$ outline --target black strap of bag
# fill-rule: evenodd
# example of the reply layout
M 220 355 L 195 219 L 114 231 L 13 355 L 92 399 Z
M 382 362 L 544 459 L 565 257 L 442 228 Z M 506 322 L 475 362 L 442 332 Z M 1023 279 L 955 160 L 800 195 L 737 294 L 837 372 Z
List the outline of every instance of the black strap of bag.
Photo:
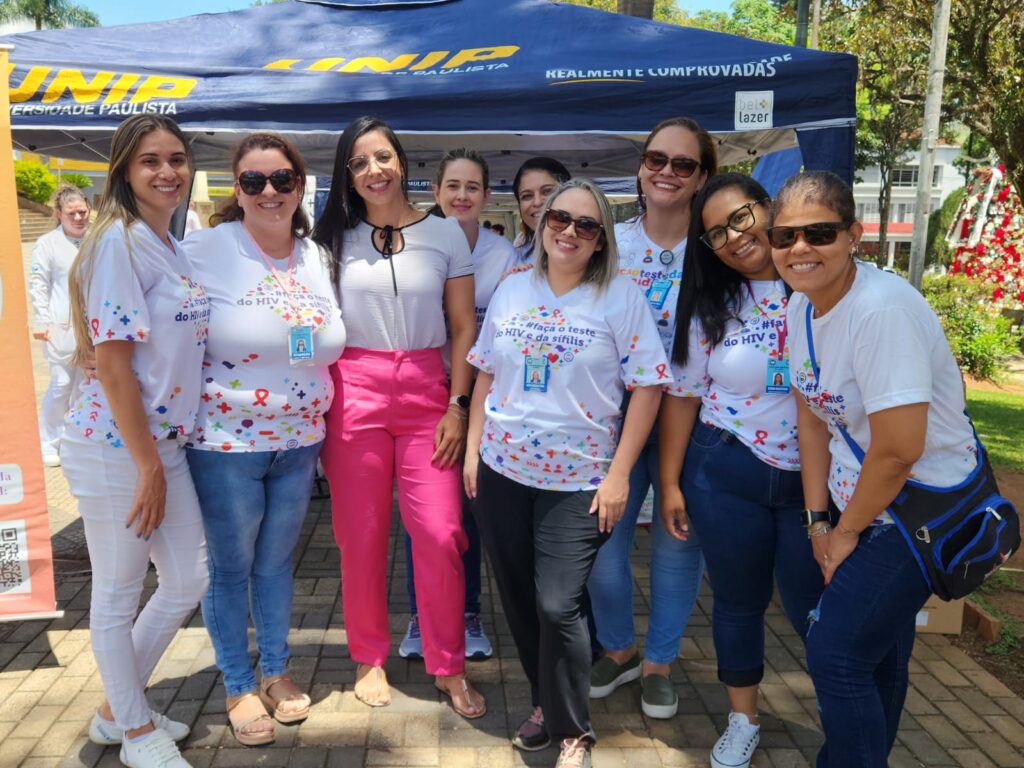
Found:
M 1021 543 L 1019 517 L 1012 503 L 1000 494 L 987 454 L 968 415 L 976 443 L 977 464 L 965 480 L 951 487 L 934 487 L 909 479 L 887 509 L 909 547 L 931 591 L 944 600 L 956 599 L 971 593 L 1009 558 Z M 805 321 L 809 356 L 817 387 L 820 387 L 820 372 L 814 349 L 812 325 L 812 306 L 808 303 Z M 836 425 L 858 463 L 863 464 L 865 452 L 842 425 Z

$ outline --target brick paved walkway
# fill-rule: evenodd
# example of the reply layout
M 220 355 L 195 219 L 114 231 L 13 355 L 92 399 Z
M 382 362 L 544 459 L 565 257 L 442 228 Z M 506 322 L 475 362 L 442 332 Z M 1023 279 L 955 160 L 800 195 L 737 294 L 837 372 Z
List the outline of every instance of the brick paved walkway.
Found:
M 153 706 L 193 725 L 192 735 L 184 743 L 186 757 L 196 768 L 240 766 L 311 768 L 418 766 L 501 768 L 523 765 L 553 766 L 555 750 L 524 755 L 509 746 L 509 736 L 529 710 L 529 693 L 489 574 L 484 573 L 483 618 L 497 650 L 494 659 L 469 664 L 469 674 L 488 698 L 489 714 L 471 723 L 457 717 L 434 689 L 421 664 L 398 659 L 396 650 L 408 616 L 402 547 L 393 548 L 390 568 L 393 656 L 387 664 L 395 699 L 390 707 L 370 710 L 352 695 L 354 664 L 349 660 L 339 595 L 338 554 L 332 536 L 327 502 L 313 501 L 296 552 L 296 596 L 290 637 L 293 676 L 315 701 L 308 721 L 296 726 L 278 726 L 278 741 L 269 748 L 240 748 L 229 733 L 224 712 L 224 693 L 199 612 L 180 630 L 153 677 L 150 696 Z M 88 641 L 89 578 L 82 573 L 80 525 L 59 469 L 47 469 L 51 525 L 58 547 L 58 605 L 66 613 L 61 620 L 0 624 L 0 767 L 119 766 L 116 749 L 93 746 L 83 734 L 103 692 Z M 959 766 L 977 768 L 1024 766 L 1024 702 L 941 636 L 921 635 L 914 652 L 910 692 L 891 766 Z M 709 620 L 711 598 L 705 587 L 671 672 L 681 699 L 678 717 L 665 721 L 649 720 L 639 713 L 639 687 L 634 683 L 593 704 L 594 722 L 601 739 L 593 755 L 595 768 L 655 768 L 659 766 L 707 766 L 709 750 L 725 723 L 729 705 L 716 676 Z M 801 645 L 776 605 L 768 616 L 766 676 L 762 684 L 762 739 L 753 764 L 757 768 L 794 768 L 811 765 L 821 738 Z M 648 534 L 639 533 L 636 552 L 638 630 L 646 629 Z

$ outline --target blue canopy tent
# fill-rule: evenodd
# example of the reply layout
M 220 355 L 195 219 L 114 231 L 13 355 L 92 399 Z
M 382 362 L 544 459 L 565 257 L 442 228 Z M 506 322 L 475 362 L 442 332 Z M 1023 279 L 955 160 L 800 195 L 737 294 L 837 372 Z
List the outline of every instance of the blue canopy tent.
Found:
M 14 46 L 10 78 L 11 118 L 16 147 L 68 157 L 105 158 L 113 128 L 128 115 L 145 111 L 172 115 L 191 137 L 200 167 L 223 167 L 239 134 L 257 129 L 280 131 L 298 142 L 312 173 L 329 174 L 339 130 L 362 113 L 382 116 L 400 133 L 416 178 L 429 178 L 443 149 L 461 145 L 477 148 L 488 157 L 496 183 L 508 182 L 523 158 L 549 153 L 586 176 L 632 176 L 636 170 L 639 147 L 650 128 L 666 116 L 692 115 L 716 136 L 723 164 L 799 145 L 806 168 L 828 168 L 852 180 L 856 65 L 854 56 L 782 46 L 541 0 L 299 0 L 236 11 L 141 25 L 34 32 L 0 37 Z

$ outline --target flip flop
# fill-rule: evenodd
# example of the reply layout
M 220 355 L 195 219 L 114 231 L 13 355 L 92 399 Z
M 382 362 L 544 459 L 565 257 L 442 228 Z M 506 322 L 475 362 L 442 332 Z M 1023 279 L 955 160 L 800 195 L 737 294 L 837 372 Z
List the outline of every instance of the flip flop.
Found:
M 382 667 L 365 664 L 358 664 L 356 674 L 357 680 L 353 691 L 356 698 L 365 704 L 372 707 L 381 707 L 390 705 L 391 701 L 388 682 Z M 377 682 L 377 694 L 372 697 L 360 692 L 358 684 L 372 673 L 375 677 Z M 360 678 L 360 671 L 364 668 L 370 671 Z
M 470 686 L 464 674 L 463 675 L 437 676 L 435 680 L 435 688 L 450 698 L 453 709 L 461 716 L 467 719 L 476 719 L 485 715 L 487 711 L 486 703 L 481 694 Z M 458 697 L 463 697 L 466 702 L 472 703 L 473 699 L 472 693 L 480 698 L 482 709 L 477 712 L 460 707 Z M 453 694 L 447 684 L 453 680 L 460 684 L 461 690 Z
M 261 679 L 259 696 L 264 705 L 271 710 L 275 719 L 280 723 L 287 724 L 298 722 L 304 720 L 308 717 L 312 701 L 308 695 L 300 691 L 288 675 L 284 674 Z M 274 686 L 284 687 L 289 692 L 281 697 L 275 697 L 272 692 Z M 282 704 L 294 702 L 303 704 L 299 709 L 292 711 L 282 708 Z
M 251 698 L 260 699 L 255 692 L 249 692 L 240 696 L 227 706 L 227 714 L 232 732 L 237 742 L 245 746 L 257 746 L 269 744 L 275 741 L 276 735 L 274 729 L 255 731 L 244 730 L 255 723 L 265 720 L 272 724 L 273 720 L 268 715 L 260 701 L 260 708 L 261 712 L 239 722 L 231 717 L 233 711 L 237 709 L 241 703 Z

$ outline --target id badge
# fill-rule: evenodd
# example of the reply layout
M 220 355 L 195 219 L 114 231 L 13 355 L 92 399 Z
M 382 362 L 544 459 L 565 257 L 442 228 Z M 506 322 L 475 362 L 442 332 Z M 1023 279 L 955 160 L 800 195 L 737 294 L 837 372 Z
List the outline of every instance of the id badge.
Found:
M 783 394 L 789 393 L 790 389 L 788 361 L 769 358 L 767 365 L 765 389 L 766 393 Z
M 523 385 L 524 391 L 530 391 L 547 392 L 548 382 L 550 371 L 549 360 L 545 357 L 534 357 L 526 356 L 525 361 L 524 380 Z
M 289 333 L 289 361 L 291 365 L 312 365 L 314 350 L 313 327 L 307 325 L 291 326 Z
M 659 310 L 663 308 L 672 287 L 672 280 L 663 278 L 653 280 L 647 292 L 647 298 L 652 308 Z

